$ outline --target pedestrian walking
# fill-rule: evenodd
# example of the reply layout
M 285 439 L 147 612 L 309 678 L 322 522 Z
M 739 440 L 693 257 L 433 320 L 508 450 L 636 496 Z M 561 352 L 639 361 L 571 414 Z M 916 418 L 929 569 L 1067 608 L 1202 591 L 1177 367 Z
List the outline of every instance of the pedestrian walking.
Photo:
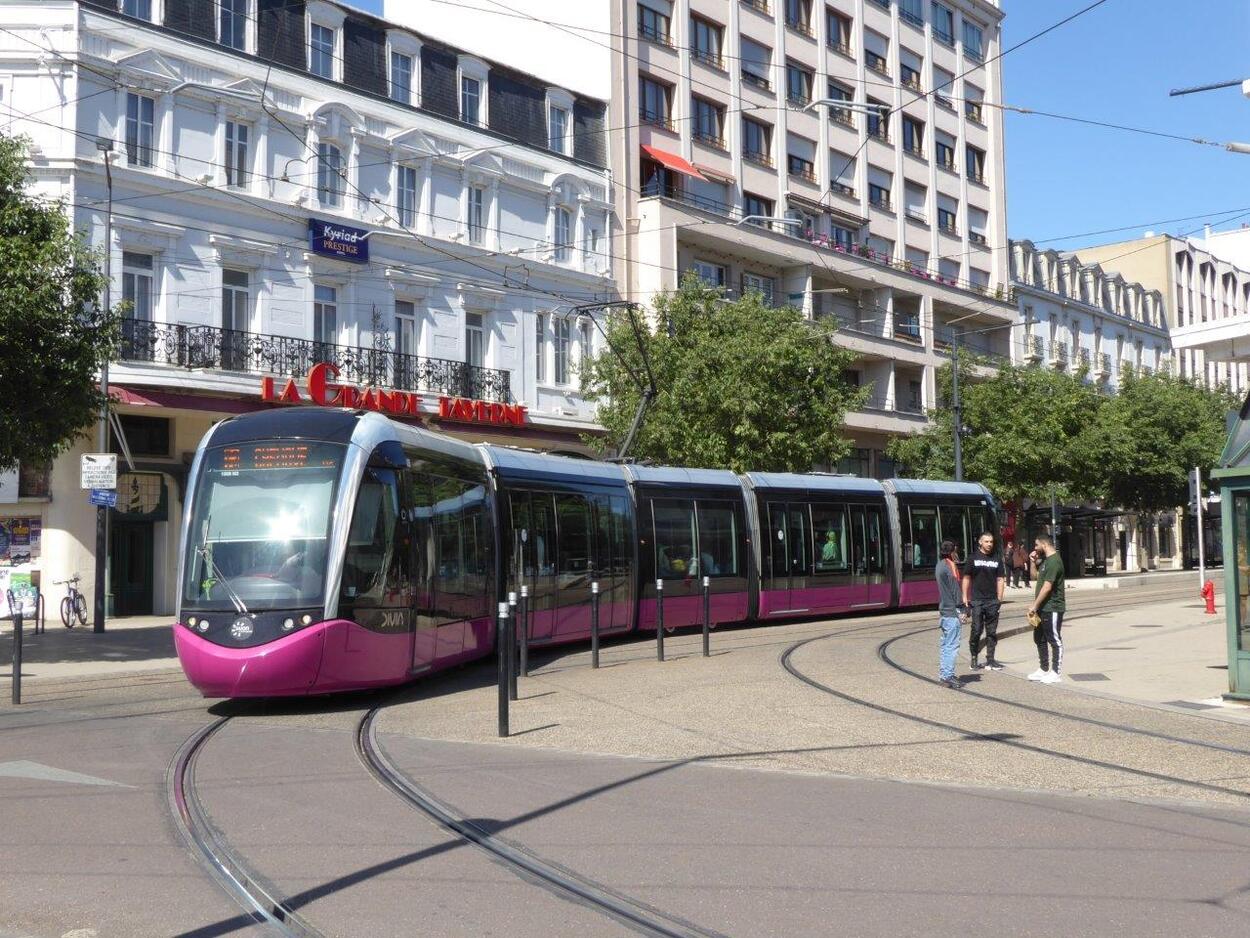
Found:
M 963 604 L 971 611 L 970 644 L 971 666 L 973 670 L 981 670 L 979 658 L 983 636 L 986 655 L 985 668 L 1002 671 L 1003 667 L 996 659 L 997 629 L 1006 583 L 1006 571 L 1004 559 L 995 551 L 995 536 L 989 531 L 980 534 L 976 548 L 964 563 L 962 575 L 962 588 Z
M 1013 574 L 1014 585 L 1018 587 L 1022 586 L 1028 589 L 1031 585 L 1030 566 L 1030 559 L 1023 543 L 1017 543 L 1011 553 L 1011 563 Z
M 955 676 L 955 663 L 959 644 L 961 620 L 966 611 L 962 603 L 957 548 L 954 542 L 948 539 L 941 542 L 940 556 L 935 567 L 935 575 L 939 591 L 939 619 L 940 633 L 939 656 L 939 682 L 950 689 L 961 689 L 963 685 Z
M 1065 573 L 1063 563 L 1050 536 L 1040 535 L 1035 540 L 1036 552 L 1042 554 L 1038 567 L 1035 598 L 1029 608 L 1028 613 L 1039 658 L 1039 668 L 1028 675 L 1028 679 L 1045 683 L 1059 683 L 1063 657 L 1062 624 L 1065 608 Z

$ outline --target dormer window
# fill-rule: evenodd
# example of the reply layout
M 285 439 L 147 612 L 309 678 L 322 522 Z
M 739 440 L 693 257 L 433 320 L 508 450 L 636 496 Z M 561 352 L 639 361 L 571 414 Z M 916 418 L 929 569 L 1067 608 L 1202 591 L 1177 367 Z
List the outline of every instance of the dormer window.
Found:
M 223 46 L 240 51 L 248 51 L 248 25 L 252 0 L 218 0 L 218 41 Z
M 122 14 L 150 22 L 153 22 L 153 0 L 119 0 L 118 7 Z
M 458 69 L 460 93 L 460 118 L 464 123 L 484 127 L 488 125 L 488 109 L 487 105 L 488 87 L 488 67 L 478 60 L 467 57 L 460 57 Z
M 548 148 L 554 152 L 571 156 L 573 149 L 572 141 L 573 109 L 572 95 L 558 89 L 549 89 L 547 96 L 547 104 Z
M 412 103 L 412 82 L 414 67 L 413 57 L 393 50 L 390 56 L 390 96 L 393 100 L 406 105 Z
M 316 23 L 311 23 L 309 34 L 309 70 L 312 74 L 329 79 L 333 79 L 335 75 L 334 68 L 336 44 L 336 31 L 326 26 Z

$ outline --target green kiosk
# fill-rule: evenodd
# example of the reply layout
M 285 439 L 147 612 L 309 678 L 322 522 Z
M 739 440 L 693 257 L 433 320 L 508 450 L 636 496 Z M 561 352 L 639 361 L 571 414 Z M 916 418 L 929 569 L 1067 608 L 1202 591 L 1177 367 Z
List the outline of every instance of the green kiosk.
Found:
M 1226 698 L 1250 701 L 1250 396 L 1238 412 L 1229 416 L 1229 435 L 1217 469 L 1210 474 L 1220 489 L 1224 551 L 1225 598 L 1227 627 L 1229 691 Z

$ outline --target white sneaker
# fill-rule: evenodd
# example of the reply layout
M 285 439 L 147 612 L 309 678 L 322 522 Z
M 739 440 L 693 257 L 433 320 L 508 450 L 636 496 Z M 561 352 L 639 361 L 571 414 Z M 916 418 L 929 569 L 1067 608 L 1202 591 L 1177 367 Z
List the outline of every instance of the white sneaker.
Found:
M 1039 681 L 1043 682 L 1047 681 L 1047 676 L 1050 672 L 1043 671 L 1039 668 L 1027 676 L 1027 679 L 1031 681 Z
M 1044 677 L 1040 679 L 1043 683 L 1052 684 L 1061 683 L 1062 679 L 1058 673 L 1053 671 L 1051 672 L 1046 672 Z

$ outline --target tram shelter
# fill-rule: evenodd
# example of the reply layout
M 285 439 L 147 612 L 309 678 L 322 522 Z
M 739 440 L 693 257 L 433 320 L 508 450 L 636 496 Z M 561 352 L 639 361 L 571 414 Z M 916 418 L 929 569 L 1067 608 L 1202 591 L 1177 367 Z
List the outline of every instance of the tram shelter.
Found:
M 1229 415 L 1229 435 L 1218 466 L 1210 475 L 1219 486 L 1221 498 L 1222 532 L 1226 558 L 1224 566 L 1225 585 L 1229 691 L 1225 696 L 1232 699 L 1250 700 L 1250 397 L 1246 398 L 1239 412 Z

